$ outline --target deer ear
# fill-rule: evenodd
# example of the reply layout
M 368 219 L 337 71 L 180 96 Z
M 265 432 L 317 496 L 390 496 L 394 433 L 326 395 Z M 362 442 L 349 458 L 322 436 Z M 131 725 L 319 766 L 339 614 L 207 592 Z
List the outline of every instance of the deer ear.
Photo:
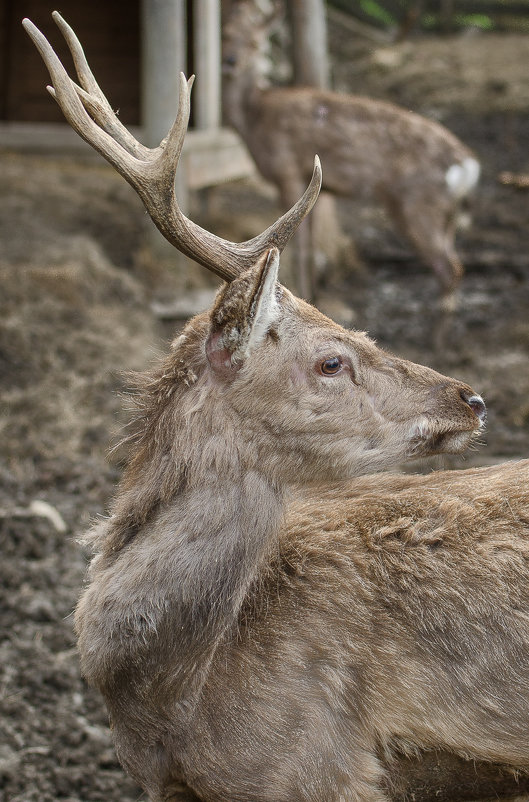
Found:
M 271 248 L 257 263 L 223 288 L 218 296 L 211 314 L 211 329 L 206 344 L 206 352 L 209 363 L 216 373 L 228 377 L 237 372 L 251 353 L 265 338 L 270 328 L 279 318 L 278 288 L 277 281 L 279 266 L 279 252 L 277 248 Z

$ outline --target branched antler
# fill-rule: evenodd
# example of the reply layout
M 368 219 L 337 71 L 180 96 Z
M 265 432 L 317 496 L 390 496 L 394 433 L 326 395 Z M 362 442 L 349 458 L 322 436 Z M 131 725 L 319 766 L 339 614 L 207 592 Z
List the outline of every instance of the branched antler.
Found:
M 79 84 L 71 79 L 47 39 L 29 19 L 23 19 L 23 25 L 39 51 L 49 71 L 53 86 L 46 87 L 59 105 L 66 119 L 75 131 L 116 169 L 138 193 L 154 223 L 169 242 L 182 252 L 229 282 L 251 265 L 270 247 L 284 248 L 316 201 L 321 184 L 321 171 L 319 159 L 315 157 L 313 176 L 305 193 L 293 207 L 260 235 L 243 243 L 233 243 L 214 235 L 187 218 L 179 208 L 175 193 L 175 175 L 188 125 L 190 108 L 190 94 L 193 78 L 187 81 L 184 75 L 180 74 L 180 93 L 177 117 L 167 136 L 158 147 L 151 149 L 138 142 L 119 120 L 93 76 L 77 36 L 56 10 L 52 16 L 64 36 L 73 57 Z

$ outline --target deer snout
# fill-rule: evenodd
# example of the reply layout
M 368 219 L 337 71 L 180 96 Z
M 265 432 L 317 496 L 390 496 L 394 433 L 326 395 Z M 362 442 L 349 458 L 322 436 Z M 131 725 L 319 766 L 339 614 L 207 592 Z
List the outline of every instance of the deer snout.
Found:
M 465 403 L 469 406 L 478 418 L 481 424 L 484 425 L 487 415 L 486 406 L 481 396 L 475 394 L 471 394 L 464 390 L 462 390 L 459 395 Z

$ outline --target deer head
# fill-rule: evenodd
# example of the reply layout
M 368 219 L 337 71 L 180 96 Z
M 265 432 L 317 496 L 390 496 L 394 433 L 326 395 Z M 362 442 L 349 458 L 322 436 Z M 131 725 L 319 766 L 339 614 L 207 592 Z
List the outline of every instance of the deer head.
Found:
M 384 353 L 363 333 L 346 331 L 278 284 L 279 254 L 316 201 L 322 179 L 317 156 L 311 181 L 302 198 L 264 233 L 243 244 L 230 243 L 202 229 L 182 214 L 174 194 L 174 178 L 188 121 L 190 82 L 181 77 L 179 111 L 172 129 L 157 149 L 149 149 L 138 143 L 119 122 L 92 75 L 77 37 L 56 11 L 53 16 L 70 47 L 81 86 L 71 81 L 47 40 L 28 19 L 23 24 L 47 63 L 54 85 L 49 90 L 76 131 L 99 152 L 126 178 L 139 194 L 157 227 L 178 249 L 226 280 L 211 311 L 191 322 L 176 342 L 151 397 L 151 427 L 163 424 L 153 441 L 166 453 L 178 442 L 181 455 L 200 452 L 200 430 L 185 425 L 186 437 L 178 438 L 178 427 L 199 409 L 246 446 L 247 466 L 265 468 L 274 479 L 281 482 L 338 479 L 385 468 L 410 457 L 462 450 L 485 422 L 485 405 L 470 387 L 426 368 Z M 143 455 L 156 453 L 156 447 L 144 440 Z M 182 463 L 182 456 L 174 456 L 175 465 Z M 167 485 L 169 472 L 160 483 Z
M 188 377 L 187 391 L 197 409 L 199 396 L 223 411 L 223 420 L 238 420 L 246 429 L 233 434 L 249 444 L 246 453 L 253 456 L 247 468 L 267 467 L 266 472 L 283 482 L 337 480 L 385 468 L 405 459 L 442 452 L 456 452 L 465 447 L 484 421 L 484 404 L 470 387 L 426 368 L 384 353 L 362 332 L 347 331 L 292 294 L 278 283 L 279 251 L 271 248 L 250 268 L 221 289 L 211 312 L 191 322 L 174 344 L 170 362 L 185 365 L 191 362 L 193 381 Z
M 233 0 L 223 6 L 222 53 L 223 74 L 228 77 L 234 74 L 241 76 L 250 72 L 252 80 L 256 78 L 260 81 L 264 81 L 267 73 L 268 61 L 269 36 L 271 30 L 283 16 L 281 5 L 271 0 L 261 0 L 261 2 L 247 2 L 247 0 Z

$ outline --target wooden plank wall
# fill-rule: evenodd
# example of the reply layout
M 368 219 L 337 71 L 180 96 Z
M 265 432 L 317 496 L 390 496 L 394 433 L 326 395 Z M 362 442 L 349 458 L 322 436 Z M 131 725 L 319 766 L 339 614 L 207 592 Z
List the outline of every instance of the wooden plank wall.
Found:
M 92 0 L 86 3 L 75 0 L 61 0 L 59 7 L 62 15 L 78 34 L 96 79 L 125 124 L 137 126 L 140 122 L 140 0 Z M 49 77 L 40 57 L 20 24 L 26 15 L 39 27 L 52 43 L 64 64 L 70 66 L 72 60 L 50 13 L 58 5 L 52 0 L 0 0 L 0 120 L 23 122 L 63 122 L 62 115 L 44 88 L 49 82 Z
M 7 88 L 6 84 L 7 72 L 7 59 L 8 55 L 7 38 L 7 27 L 8 5 L 7 0 L 3 0 L 0 4 L 0 120 L 5 118 L 5 112 Z

